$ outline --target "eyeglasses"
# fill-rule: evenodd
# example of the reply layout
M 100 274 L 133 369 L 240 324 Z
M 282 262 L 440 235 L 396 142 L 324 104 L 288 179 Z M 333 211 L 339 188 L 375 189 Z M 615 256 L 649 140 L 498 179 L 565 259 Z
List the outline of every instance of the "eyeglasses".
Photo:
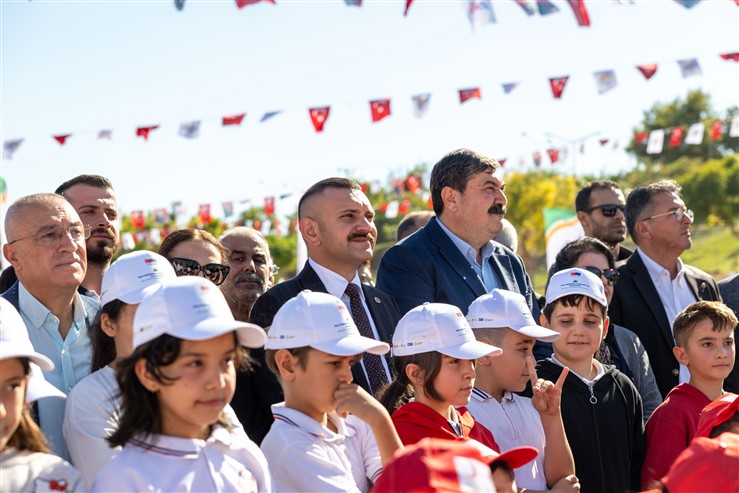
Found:
M 197 276 L 202 272 L 204 276 L 216 285 L 222 284 L 225 280 L 231 268 L 227 265 L 215 263 L 210 263 L 202 266 L 197 262 L 191 259 L 181 258 L 171 258 L 170 261 L 174 269 L 177 276 Z
M 675 218 L 678 223 L 682 223 L 685 217 L 689 217 L 688 218 L 691 224 L 694 220 L 694 214 L 692 210 L 675 209 L 674 210 L 659 214 L 643 219 L 645 221 L 673 214 Z
M 582 268 L 584 269 L 596 275 L 596 276 L 605 278 L 610 286 L 615 286 L 619 282 L 620 278 L 620 273 L 614 269 L 610 269 L 602 270 L 596 267 L 592 266 L 586 266 Z
M 92 227 L 84 227 L 80 224 L 71 226 L 67 229 L 58 226 L 54 227 L 47 227 L 43 228 L 35 234 L 13 240 L 7 243 L 10 245 L 23 240 L 31 238 L 43 247 L 51 247 L 57 245 L 61 239 L 65 238 L 65 235 L 75 242 L 80 242 L 91 237 Z
M 589 208 L 584 211 L 587 213 L 589 213 L 596 209 L 601 209 L 601 213 L 602 213 L 604 217 L 611 217 L 615 216 L 617 209 L 623 213 L 625 212 L 625 205 L 619 204 L 604 204 L 602 205 L 594 206 Z

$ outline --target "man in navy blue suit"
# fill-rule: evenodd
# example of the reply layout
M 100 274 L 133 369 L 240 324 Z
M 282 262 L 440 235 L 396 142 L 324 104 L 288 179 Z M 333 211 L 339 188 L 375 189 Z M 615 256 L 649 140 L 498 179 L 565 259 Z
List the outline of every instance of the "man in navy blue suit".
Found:
M 446 155 L 434 166 L 431 176 L 431 193 L 435 215 L 426 226 L 388 250 L 383 257 L 378 272 L 378 288 L 392 296 L 403 313 L 425 302 L 440 302 L 455 305 L 465 314 L 472 301 L 496 287 L 520 293 L 525 297 L 534 317 L 538 320 L 540 312 L 529 277 L 522 261 L 513 251 L 492 240 L 502 228 L 502 220 L 506 210 L 505 185 L 497 161 L 467 149 L 459 149 Z

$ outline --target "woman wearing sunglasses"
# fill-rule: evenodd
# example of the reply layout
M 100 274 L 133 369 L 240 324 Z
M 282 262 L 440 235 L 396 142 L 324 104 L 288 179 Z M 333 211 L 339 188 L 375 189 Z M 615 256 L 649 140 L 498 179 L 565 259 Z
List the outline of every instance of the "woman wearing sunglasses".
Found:
M 202 276 L 218 285 L 222 284 L 231 268 L 226 264 L 227 258 L 227 251 L 214 236 L 205 230 L 191 229 L 183 229 L 174 231 L 168 234 L 160 246 L 158 253 L 168 259 L 172 265 L 177 276 Z
M 643 419 L 645 423 L 654 410 L 662 401 L 648 357 L 643 345 L 635 333 L 623 327 L 611 323 L 607 334 L 595 358 L 602 363 L 613 365 L 632 380 L 642 397 L 643 405 Z M 613 252 L 603 241 L 590 237 L 583 237 L 564 246 L 557 256 L 549 272 L 549 278 L 553 273 L 570 268 L 581 268 L 592 272 L 602 280 L 607 300 L 610 305 L 614 287 L 619 282 L 619 273 L 615 269 L 615 257 Z

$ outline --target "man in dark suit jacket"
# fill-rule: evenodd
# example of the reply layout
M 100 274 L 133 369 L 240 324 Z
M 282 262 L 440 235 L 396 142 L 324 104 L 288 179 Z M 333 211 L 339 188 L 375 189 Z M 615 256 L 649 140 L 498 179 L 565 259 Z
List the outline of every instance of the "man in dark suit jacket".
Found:
M 635 188 L 628 197 L 626 207 L 626 219 L 629 233 L 638 247 L 635 253 L 619 268 L 620 280 L 615 287 L 612 302 L 608 310 L 612 323 L 626 327 L 637 334 L 647 351 L 658 386 L 663 397 L 679 383 L 686 382 L 689 375 L 686 369 L 681 370 L 672 350 L 675 345 L 672 330 L 672 321 L 677 314 L 688 305 L 698 300 L 721 301 L 717 283 L 710 275 L 696 268 L 682 263 L 679 256 L 692 245 L 691 230 L 693 216 L 680 197 L 681 188 L 675 182 L 663 180 Z M 739 382 L 739 375 L 736 366 L 724 385 L 727 390 L 737 391 Z
M 522 261 L 515 253 L 492 240 L 502 228 L 502 219 L 506 209 L 505 185 L 498 170 L 500 165 L 496 160 L 482 156 L 470 150 L 462 149 L 449 153 L 434 166 L 431 177 L 431 191 L 435 215 L 426 226 L 388 250 L 383 257 L 378 272 L 378 288 L 392 296 L 403 314 L 425 302 L 438 302 L 456 305 L 464 314 L 475 299 L 496 287 L 520 293 L 525 297 L 534 317 L 538 320 L 540 312 L 529 277 Z
M 371 259 L 377 233 L 374 223 L 374 210 L 356 181 L 343 178 L 330 178 L 318 182 L 309 188 L 299 201 L 298 211 L 300 232 L 307 246 L 309 259 L 296 277 L 278 284 L 259 297 L 252 308 L 249 321 L 268 329 L 276 313 L 284 303 L 304 290 L 329 293 L 343 300 L 349 309 L 353 308 L 345 291 L 350 283 L 360 288 L 363 304 L 362 308 L 368 316 L 375 338 L 391 344 L 394 330 L 400 316 L 397 306 L 391 298 L 377 289 L 360 283 L 357 269 L 366 259 Z M 244 398 L 253 400 L 240 418 L 251 438 L 259 443 L 269 429 L 272 421 L 270 405 L 283 399 L 276 377 L 260 378 L 255 377 L 250 388 L 254 389 L 250 396 L 245 392 Z M 373 395 L 379 389 L 371 387 L 368 376 L 366 358 L 353 368 L 354 381 Z M 389 359 L 381 357 L 385 380 L 392 380 L 394 371 Z M 264 367 L 264 352 L 258 351 L 252 353 Z M 238 416 L 241 408 L 233 404 Z

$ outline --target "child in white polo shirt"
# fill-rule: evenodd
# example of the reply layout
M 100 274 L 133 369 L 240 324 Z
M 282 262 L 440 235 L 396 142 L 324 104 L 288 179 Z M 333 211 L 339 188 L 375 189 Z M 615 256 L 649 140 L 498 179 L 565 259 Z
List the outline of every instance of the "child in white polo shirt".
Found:
M 363 353 L 384 354 L 390 350 L 386 343 L 361 336 L 342 300 L 328 294 L 304 291 L 283 305 L 276 314 L 269 330 L 266 346 L 266 363 L 279 379 L 286 401 L 272 406 L 275 421 L 261 444 L 262 450 L 269 461 L 276 492 L 367 492 L 395 451 L 402 446 L 388 413 L 376 400 L 352 381 L 351 367 L 358 363 Z
M 234 393 L 237 366 L 244 363 L 247 356 L 243 347 L 260 347 L 267 337 L 264 331 L 256 325 L 235 321 L 222 292 L 210 281 L 200 277 L 179 277 L 164 282 L 144 298 L 133 317 L 133 354 L 118 362 L 116 370 L 122 398 L 122 414 L 118 428 L 108 439 L 111 445 L 124 447 L 98 474 L 93 485 L 93 491 L 141 491 L 218 492 L 222 491 L 271 492 L 271 480 L 265 458 L 257 446 L 243 435 L 235 432 L 223 412 Z
M 467 408 L 476 420 L 491 431 L 502 452 L 521 446 L 533 446 L 539 451 L 536 460 L 514 470 L 518 487 L 535 490 L 546 490 L 561 481 L 561 486 L 576 485 L 574 462 L 565 433 L 560 410 L 561 388 L 567 373 L 563 372 L 556 384 L 537 378 L 532 350 L 536 341 L 552 342 L 560 338 L 559 334 L 536 324 L 525 300 L 521 294 L 497 288 L 475 300 L 469 307 L 467 319 L 477 339 L 503 349 L 502 355 L 493 358 L 485 356 L 477 360 L 475 386 Z M 528 382 L 537 390 L 533 399 L 514 394 L 524 391 Z

